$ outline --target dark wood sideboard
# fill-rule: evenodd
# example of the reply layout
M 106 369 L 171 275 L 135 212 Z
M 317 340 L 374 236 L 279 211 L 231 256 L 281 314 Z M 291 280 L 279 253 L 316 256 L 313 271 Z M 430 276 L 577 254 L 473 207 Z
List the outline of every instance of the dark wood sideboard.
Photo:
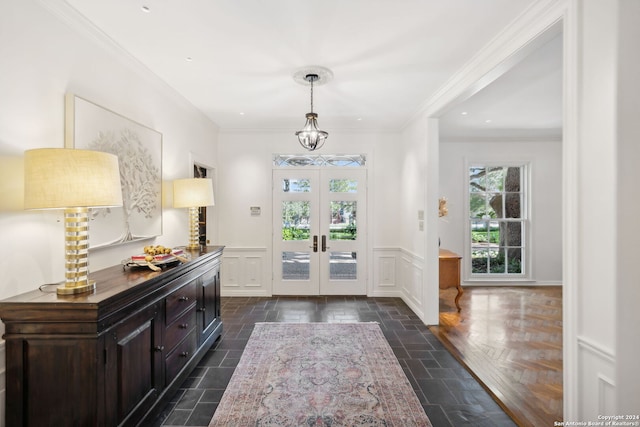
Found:
M 0 301 L 0 317 L 5 324 L 6 356 L 6 426 L 130 426 L 141 425 L 164 406 L 222 332 L 220 313 L 220 266 L 223 246 L 210 246 L 194 251 L 187 251 L 191 256 L 191 261 L 170 265 L 157 273 L 146 268 L 115 266 L 91 273 L 91 278 L 97 282 L 97 290 L 89 294 L 58 296 L 53 285 Z

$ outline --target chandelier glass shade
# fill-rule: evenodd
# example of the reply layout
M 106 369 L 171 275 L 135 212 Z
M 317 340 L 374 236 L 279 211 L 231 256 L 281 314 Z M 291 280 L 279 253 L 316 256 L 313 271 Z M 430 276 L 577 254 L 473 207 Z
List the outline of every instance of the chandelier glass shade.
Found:
M 306 149 L 310 151 L 316 150 L 322 147 L 328 136 L 327 132 L 318 129 L 317 120 L 318 115 L 313 112 L 313 83 L 318 80 L 319 76 L 316 74 L 306 74 L 305 79 L 310 83 L 311 91 L 311 112 L 306 114 L 306 122 L 302 130 L 296 132 L 295 134 L 298 138 L 300 144 Z

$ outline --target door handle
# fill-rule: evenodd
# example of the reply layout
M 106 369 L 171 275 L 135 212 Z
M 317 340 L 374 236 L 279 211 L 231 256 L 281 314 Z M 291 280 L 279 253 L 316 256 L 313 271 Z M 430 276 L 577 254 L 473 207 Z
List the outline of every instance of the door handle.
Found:
M 327 243 L 326 235 L 322 235 L 322 252 L 326 252 L 326 248 L 327 249 L 329 248 L 326 243 Z
M 313 248 L 313 252 L 318 252 L 318 237 L 319 236 L 315 235 L 313 237 L 313 246 L 310 246 Z

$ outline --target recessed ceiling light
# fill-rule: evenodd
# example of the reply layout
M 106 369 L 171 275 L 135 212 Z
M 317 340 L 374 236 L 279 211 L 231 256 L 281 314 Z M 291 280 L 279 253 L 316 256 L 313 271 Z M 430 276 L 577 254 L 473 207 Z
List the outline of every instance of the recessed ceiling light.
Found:
M 143 12 L 148 13 L 150 13 L 150 8 L 148 6 L 144 5 L 141 8 Z
M 362 121 L 362 118 L 360 117 L 356 119 L 358 120 L 356 121 Z
M 468 115 L 468 112 L 464 111 L 460 113 L 462 114 L 460 115 Z
M 238 113 L 242 116 L 246 113 L 243 112 Z
M 493 121 L 491 119 L 487 119 L 486 121 L 485 119 L 485 123 L 490 123 Z
M 193 60 L 193 58 L 191 57 L 187 57 L 184 59 L 188 62 L 192 62 Z

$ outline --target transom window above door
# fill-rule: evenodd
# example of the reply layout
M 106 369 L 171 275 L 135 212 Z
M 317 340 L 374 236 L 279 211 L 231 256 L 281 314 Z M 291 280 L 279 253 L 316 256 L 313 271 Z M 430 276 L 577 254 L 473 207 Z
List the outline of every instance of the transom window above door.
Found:
M 275 167 L 304 167 L 308 166 L 339 167 L 364 167 L 366 164 L 366 156 L 362 154 L 341 155 L 331 154 L 327 155 L 321 154 L 276 154 L 273 161 Z

